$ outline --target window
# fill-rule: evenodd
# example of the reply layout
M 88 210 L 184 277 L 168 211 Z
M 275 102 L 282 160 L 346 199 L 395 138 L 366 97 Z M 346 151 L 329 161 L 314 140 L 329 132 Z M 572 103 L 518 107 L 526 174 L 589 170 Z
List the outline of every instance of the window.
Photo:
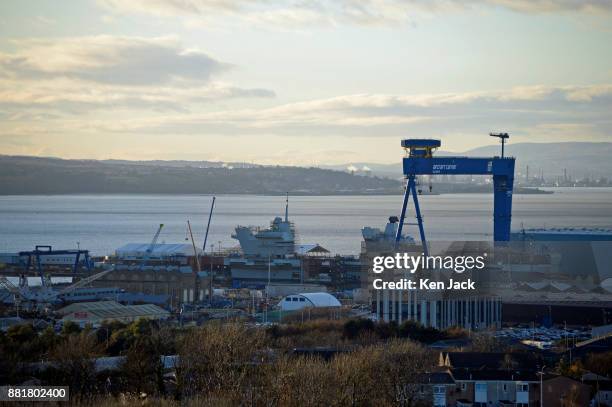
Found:
M 291 300 L 291 298 L 287 297 L 285 299 L 286 302 L 290 302 Z
M 305 298 L 299 298 L 300 303 L 301 302 L 305 302 Z
M 502 386 L 502 388 L 503 392 L 507 392 L 507 385 L 505 382 Z
M 291 299 L 293 300 L 292 301 L 296 302 L 299 300 L 297 299 L 299 298 L 295 297 Z
M 524 392 L 528 392 L 529 388 L 529 385 L 526 383 L 522 383 L 517 385 L 517 391 Z
M 466 384 L 467 383 L 461 383 L 460 389 L 461 387 L 461 391 L 465 391 L 467 387 Z
M 485 383 L 476 383 L 475 385 L 476 391 L 481 392 L 486 392 L 487 390 L 487 384 Z
M 433 389 L 433 393 L 438 394 L 444 394 L 445 392 L 445 387 L 443 386 L 434 386 Z

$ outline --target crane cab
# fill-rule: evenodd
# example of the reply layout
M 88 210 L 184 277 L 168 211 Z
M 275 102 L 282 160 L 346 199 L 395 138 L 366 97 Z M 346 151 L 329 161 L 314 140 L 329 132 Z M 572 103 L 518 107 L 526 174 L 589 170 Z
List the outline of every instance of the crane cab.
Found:
M 434 139 L 405 139 L 401 141 L 401 145 L 407 152 L 409 157 L 431 158 L 435 150 L 441 146 L 441 141 Z

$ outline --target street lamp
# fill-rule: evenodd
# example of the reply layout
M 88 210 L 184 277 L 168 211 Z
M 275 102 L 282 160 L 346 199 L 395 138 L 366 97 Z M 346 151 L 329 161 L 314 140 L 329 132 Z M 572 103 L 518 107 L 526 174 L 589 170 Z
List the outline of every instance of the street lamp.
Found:
M 545 366 L 544 364 L 541 369 L 537 374 L 541 375 L 540 376 L 540 407 L 543 407 L 543 377 Z

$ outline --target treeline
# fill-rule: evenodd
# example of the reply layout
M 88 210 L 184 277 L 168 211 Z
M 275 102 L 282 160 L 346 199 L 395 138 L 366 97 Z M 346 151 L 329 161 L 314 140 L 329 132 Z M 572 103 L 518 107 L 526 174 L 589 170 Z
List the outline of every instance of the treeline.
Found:
M 141 319 L 130 324 L 108 323 L 97 329 L 84 328 L 67 322 L 59 333 L 49 327 L 38 332 L 30 325 L 11 326 L 6 332 L 0 332 L 0 385 L 22 383 L 70 386 L 72 404 L 91 405 L 132 405 L 147 400 L 148 405 L 234 406 L 238 405 L 261 406 L 371 406 L 411 406 L 430 405 L 431 397 L 429 386 L 422 386 L 424 374 L 434 370 L 438 354 L 428 349 L 423 342 L 466 336 L 461 329 L 440 331 L 408 321 L 400 325 L 363 319 L 317 320 L 265 327 L 256 326 L 244 322 L 210 323 L 203 326 L 180 329 Z M 566 366 L 562 360 L 557 370 L 579 376 L 585 369 L 603 375 L 610 375 L 612 352 Z M 473 335 L 472 351 L 503 351 L 503 347 L 488 340 L 489 335 Z M 105 370 L 96 369 L 96 359 L 103 356 L 121 356 L 118 366 Z M 161 356 L 176 355 L 171 365 L 164 366 Z
M 0 193 L 5 195 L 12 194 L 49 194 L 102 193 L 120 194 L 126 193 L 175 194 L 282 194 L 288 192 L 295 194 L 362 194 L 401 193 L 401 185 L 399 181 L 383 178 L 354 175 L 345 172 L 315 168 L 272 166 L 257 166 L 250 168 L 239 168 L 148 165 L 141 163 L 132 164 L 124 162 L 115 163 L 89 160 L 66 160 L 46 158 L 0 156 Z
M 397 405 L 397 400 L 404 400 L 403 405 L 419 405 L 419 392 L 416 384 L 420 375 L 431 368 L 434 360 L 424 346 L 409 340 L 394 339 L 365 345 L 343 338 L 346 322 L 332 321 L 312 321 L 297 325 L 297 330 L 308 330 L 319 336 L 318 344 L 327 344 L 330 338 L 326 333 L 339 333 L 344 346 L 349 352 L 340 352 L 329 360 L 312 356 L 302 357 L 276 346 L 295 332 L 251 326 L 244 323 L 211 323 L 202 327 L 178 330 L 142 320 L 129 324 L 107 324 L 96 330 L 89 328 L 81 329 L 69 323 L 57 334 L 50 327 L 38 333 L 29 325 L 13 326 L 0 335 L 0 384 L 18 384 L 34 378 L 39 385 L 70 385 L 71 401 L 85 405 L 112 404 L 121 400 L 136 400 L 146 395 L 148 399 L 188 405 L 220 406 L 249 405 L 257 406 L 330 405 Z M 96 371 L 95 358 L 114 354 L 125 356 L 117 370 Z M 160 356 L 177 354 L 179 362 L 168 372 L 162 364 Z M 284 342 L 291 347 L 298 342 Z

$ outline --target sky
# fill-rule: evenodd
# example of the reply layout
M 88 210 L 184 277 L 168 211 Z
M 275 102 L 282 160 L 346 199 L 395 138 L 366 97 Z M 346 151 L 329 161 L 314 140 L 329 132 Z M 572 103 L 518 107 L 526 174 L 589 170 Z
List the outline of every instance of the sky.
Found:
M 439 138 L 445 151 L 464 151 L 491 143 L 488 132 L 509 132 L 512 142 L 612 141 L 612 0 L 281 0 L 7 0 L 0 2 L 0 154 L 96 159 L 245 161 L 254 163 L 310 166 L 359 162 L 391 163 L 403 156 L 399 141 L 404 138 Z

